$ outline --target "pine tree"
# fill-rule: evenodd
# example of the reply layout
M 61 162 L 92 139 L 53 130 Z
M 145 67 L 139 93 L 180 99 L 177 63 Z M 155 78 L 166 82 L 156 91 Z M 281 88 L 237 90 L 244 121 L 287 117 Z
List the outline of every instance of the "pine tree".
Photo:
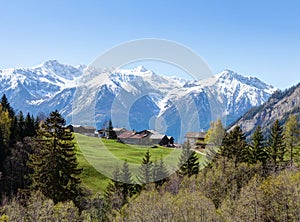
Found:
M 251 162 L 252 157 L 251 154 L 249 147 L 246 142 L 246 137 L 239 126 L 235 126 L 233 130 L 228 133 L 225 134 L 220 151 L 220 155 L 234 160 L 235 164 L 243 162 Z
M 25 135 L 25 121 L 24 116 L 22 111 L 20 111 L 17 117 L 17 131 L 16 129 L 17 135 L 17 139 L 18 141 L 22 141 L 24 139 Z
M 107 187 L 105 194 L 105 197 L 110 201 L 112 208 L 117 209 L 115 208 L 120 209 L 127 201 L 128 197 L 132 197 L 136 192 L 135 185 L 134 185 L 127 161 L 124 161 L 123 165 L 122 170 L 116 169 L 113 173 L 111 181 Z
M 143 157 L 141 165 L 139 169 L 139 172 L 137 178 L 139 182 L 143 185 L 147 184 L 151 182 L 152 182 L 152 170 L 153 164 L 151 160 L 151 155 L 148 149 L 144 157 Z
M 126 160 L 125 159 L 120 175 L 120 180 L 122 183 L 121 185 L 122 193 L 124 197 L 125 200 L 127 197 L 131 197 L 135 192 L 135 187 L 133 183 L 132 176 L 130 171 L 129 166 Z
M 121 183 L 122 185 L 121 178 L 121 172 L 119 168 L 116 168 L 113 172 L 112 177 L 110 182 L 106 188 L 105 195 L 106 198 L 111 198 L 115 192 L 120 192 L 121 190 Z
M 7 163 L 8 159 L 11 154 L 11 150 L 10 141 L 12 136 L 11 129 L 12 119 L 10 118 L 8 110 L 4 109 L 2 109 L 2 104 L 0 104 L 0 172 L 1 176 L 0 183 L 0 195 L 4 195 L 3 194 L 8 191 L 7 187 L 9 179 L 8 176 L 8 172 Z
M 7 111 L 9 114 L 10 118 L 13 118 L 14 114 L 15 116 L 13 108 L 9 105 L 11 104 L 9 103 L 7 98 L 5 94 L 2 96 L 1 102 L 2 108 L 3 111 Z
M 105 194 L 105 198 L 110 202 L 110 206 L 114 209 L 118 208 L 119 209 L 123 205 L 124 201 L 124 199 L 121 190 L 122 190 L 121 173 L 120 169 L 118 168 L 115 170 L 114 171 L 110 182 L 106 188 Z
M 276 171 L 279 165 L 279 164 L 283 162 L 285 151 L 286 153 L 286 147 L 284 142 L 283 127 L 279 125 L 279 120 L 277 119 L 274 124 L 271 128 L 271 133 L 268 139 L 268 151 L 269 153 L 275 168 Z
M 74 201 L 80 192 L 79 186 L 80 182 L 79 175 L 82 169 L 78 169 L 78 163 L 77 163 L 73 136 L 69 129 L 65 127 L 65 121 L 57 110 L 52 112 L 40 129 L 38 138 L 34 147 L 34 153 L 30 157 L 30 165 L 33 170 L 31 175 L 32 183 L 32 189 L 39 190 L 47 197 L 53 199 L 55 203 L 62 201 L 70 200 Z
M 116 133 L 113 129 L 112 121 L 110 120 L 109 119 L 109 124 L 107 129 L 108 135 L 108 139 L 117 139 L 117 137 Z
M 3 135 L 1 127 L 0 128 L 0 197 L 4 194 L 2 193 L 4 189 L 3 178 L 4 165 L 4 161 L 6 157 L 6 149 L 4 145 L 4 142 Z
M 299 156 L 299 150 L 298 146 L 300 145 L 300 126 L 295 115 L 290 115 L 286 123 L 284 128 L 284 132 L 286 147 L 290 157 L 290 163 L 293 167 L 294 157 Z
M 36 128 L 35 118 L 32 116 L 30 116 L 30 113 L 27 113 L 24 124 L 24 137 L 31 137 L 36 135 L 37 127 Z
M 155 162 L 153 166 L 153 181 L 155 182 L 156 186 L 157 187 L 161 186 L 167 181 L 168 177 L 168 172 L 166 168 L 162 157 L 160 160 L 161 161 L 155 161 Z
M 190 177 L 193 175 L 197 175 L 199 172 L 199 159 L 195 151 L 192 150 L 188 142 L 187 144 L 185 144 L 182 150 L 181 155 L 179 161 L 179 173 L 181 176 L 185 176 L 186 174 L 189 178 Z
M 269 157 L 268 153 L 266 149 L 265 141 L 263 136 L 262 131 L 260 126 L 258 126 L 255 131 L 252 137 L 252 140 L 250 146 L 252 150 L 253 158 L 253 162 L 255 163 L 259 161 L 260 162 L 265 166 Z
M 18 127 L 18 118 L 17 116 L 13 116 L 12 120 L 11 118 L 10 130 L 10 134 L 9 141 L 8 143 L 10 147 L 14 146 L 14 143 L 15 145 L 17 141 L 20 141 L 20 137 Z
M 12 135 L 11 132 L 11 119 L 10 119 L 8 111 L 4 110 L 1 109 L 1 106 L 3 105 L 0 104 L 0 172 L 2 172 L 2 178 L 4 175 L 4 163 L 6 159 L 9 155 L 10 153 L 9 146 L 9 142 Z

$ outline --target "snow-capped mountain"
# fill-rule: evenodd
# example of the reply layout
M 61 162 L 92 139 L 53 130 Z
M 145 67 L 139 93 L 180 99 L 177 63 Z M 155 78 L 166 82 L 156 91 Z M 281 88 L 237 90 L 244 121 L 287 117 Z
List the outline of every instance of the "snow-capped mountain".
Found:
M 200 80 L 187 80 L 176 77 L 161 76 L 141 66 L 131 69 L 117 69 L 113 71 L 108 70 L 99 72 L 94 67 L 64 65 L 53 59 L 35 67 L 25 68 L 0 70 L 0 90 L 1 94 L 5 93 L 15 109 L 36 114 L 40 112 L 46 113 L 56 109 L 60 110 L 67 120 L 75 124 L 91 124 L 95 118 L 98 128 L 103 127 L 111 118 L 115 127 L 126 127 L 130 129 L 141 130 L 147 128 L 151 128 L 175 137 L 180 142 L 187 131 L 197 131 L 208 128 L 211 120 L 216 118 L 221 117 L 226 124 L 230 124 L 241 116 L 252 107 L 263 104 L 276 89 L 262 82 L 256 78 L 242 76 L 230 70 L 226 70 L 208 79 Z
M 79 66 L 75 67 L 68 65 L 64 65 L 55 60 L 51 60 L 37 66 L 28 68 L 14 68 L 0 70 L 0 92 L 8 97 L 11 103 L 17 110 L 21 110 L 24 112 L 31 112 L 35 114 L 44 111 L 38 107 L 45 102 L 53 99 L 58 94 L 67 89 L 70 89 L 76 87 L 76 81 L 83 73 L 85 66 Z M 48 107 L 54 109 L 56 106 Z M 50 110 L 47 108 L 46 112 Z

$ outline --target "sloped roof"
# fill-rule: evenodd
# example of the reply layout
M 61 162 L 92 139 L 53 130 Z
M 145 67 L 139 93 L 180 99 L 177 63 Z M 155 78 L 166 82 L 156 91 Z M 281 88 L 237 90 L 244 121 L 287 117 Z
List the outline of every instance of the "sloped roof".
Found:
M 150 137 L 150 139 L 162 139 L 167 135 L 159 134 L 152 134 Z
M 83 129 L 96 130 L 96 128 L 92 126 L 85 126 L 77 125 L 73 125 L 73 128 L 76 129 L 82 128 Z
M 135 135 L 135 132 L 133 131 L 126 131 L 122 133 L 118 136 L 120 139 L 125 138 L 130 138 Z
M 203 138 L 204 140 L 206 133 L 207 132 L 188 132 L 187 134 L 186 132 L 185 138 Z
M 127 131 L 126 128 L 113 128 L 114 131 Z
M 154 130 L 145 130 L 138 132 L 130 131 L 126 131 L 122 133 L 118 136 L 118 138 L 123 139 L 129 139 L 127 138 L 137 139 L 144 138 L 150 136 L 150 139 L 163 139 L 166 135 L 160 133 Z

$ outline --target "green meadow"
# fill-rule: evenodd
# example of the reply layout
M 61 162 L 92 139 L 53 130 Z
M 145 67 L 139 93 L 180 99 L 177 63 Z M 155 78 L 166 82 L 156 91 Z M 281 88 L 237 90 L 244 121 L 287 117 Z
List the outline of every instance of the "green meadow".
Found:
M 181 151 L 180 149 L 160 147 L 153 148 L 149 146 L 128 145 L 117 142 L 113 140 L 102 139 L 94 137 L 90 137 L 79 134 L 75 134 L 75 138 L 77 143 L 77 154 L 79 165 L 79 167 L 83 169 L 81 177 L 84 186 L 89 189 L 94 193 L 98 192 L 103 193 L 110 180 L 109 178 L 115 169 L 121 168 L 125 160 L 129 163 L 129 167 L 132 173 L 133 179 L 136 179 L 139 167 L 146 151 L 150 150 L 152 162 L 159 161 L 162 157 L 169 172 L 174 172 L 177 168 L 178 161 Z M 203 156 L 199 155 L 200 159 Z

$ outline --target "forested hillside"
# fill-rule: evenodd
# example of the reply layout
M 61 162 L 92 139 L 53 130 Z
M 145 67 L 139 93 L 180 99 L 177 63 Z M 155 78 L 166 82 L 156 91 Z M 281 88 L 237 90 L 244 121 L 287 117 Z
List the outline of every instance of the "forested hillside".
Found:
M 184 145 L 178 159 L 174 159 L 178 166 L 176 172 L 170 175 L 163 158 L 158 160 L 153 158 L 150 151 L 145 149 L 145 156 L 141 159 L 138 176 L 134 178 L 126 160 L 123 165 L 114 171 L 113 176 L 105 191 L 94 194 L 81 184 L 82 169 L 78 167 L 74 136 L 65 125 L 65 121 L 57 111 L 52 111 L 48 117 L 41 119 L 28 114 L 24 117 L 22 113 L 16 114 L 4 95 L 1 101 L 0 117 L 1 187 L 0 221 L 279 221 L 298 221 L 300 213 L 300 132 L 299 121 L 295 115 L 289 115 L 287 120 L 283 126 L 278 119 L 273 122 L 269 133 L 264 133 L 261 127 L 257 126 L 250 140 L 246 140 L 245 134 L 239 126 L 234 127 L 230 132 L 226 132 L 220 120 L 212 124 L 206 138 L 206 159 L 200 163 L 198 156 L 190 147 L 188 143 Z

